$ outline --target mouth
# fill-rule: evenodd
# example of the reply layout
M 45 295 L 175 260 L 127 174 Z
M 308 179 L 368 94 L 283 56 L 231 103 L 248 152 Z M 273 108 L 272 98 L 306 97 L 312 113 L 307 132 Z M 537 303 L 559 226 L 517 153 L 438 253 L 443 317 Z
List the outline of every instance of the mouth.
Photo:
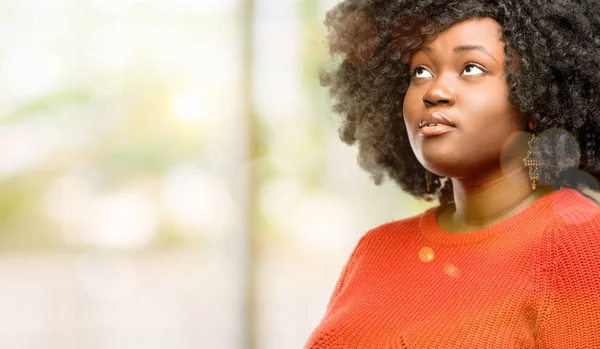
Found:
M 437 124 L 433 123 L 435 124 L 429 124 L 425 126 L 420 128 L 419 133 L 419 135 L 424 136 L 436 136 L 444 134 L 451 131 L 455 129 L 455 127 L 443 124 Z
M 423 136 L 431 136 L 440 135 L 455 129 L 455 125 L 449 118 L 442 114 L 438 112 L 434 112 L 427 115 L 419 122 L 419 134 Z
M 420 129 L 424 127 L 431 127 L 436 126 L 439 124 L 435 122 L 431 123 L 430 122 L 426 120 L 422 120 L 419 124 L 419 127 Z

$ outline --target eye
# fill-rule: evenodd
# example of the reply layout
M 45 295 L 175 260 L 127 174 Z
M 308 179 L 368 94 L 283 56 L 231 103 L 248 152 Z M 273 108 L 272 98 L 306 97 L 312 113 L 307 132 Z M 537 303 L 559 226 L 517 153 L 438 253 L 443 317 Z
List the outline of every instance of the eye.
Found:
M 477 76 L 485 74 L 486 72 L 484 69 L 475 64 L 471 63 L 465 66 L 463 72 L 467 73 L 463 75 L 472 76 Z M 432 76 L 430 72 L 426 69 L 419 66 L 414 68 L 410 73 L 411 79 L 427 78 Z M 418 75 L 421 74 L 425 74 L 429 74 L 429 76 L 425 75 Z
M 431 73 L 424 68 L 422 67 L 416 67 L 412 70 L 411 74 L 411 78 L 425 78 L 429 76 L 417 76 L 417 74 L 424 72 L 426 72 L 430 74 L 431 76 Z
M 468 74 L 464 74 L 466 75 L 470 75 L 475 76 L 484 74 L 485 72 L 483 69 L 478 66 L 474 64 L 467 64 L 465 67 L 464 72 L 468 72 L 467 71 L 471 72 L 473 71 L 472 67 L 473 68 L 477 69 L 475 71 L 479 70 L 482 73 Z

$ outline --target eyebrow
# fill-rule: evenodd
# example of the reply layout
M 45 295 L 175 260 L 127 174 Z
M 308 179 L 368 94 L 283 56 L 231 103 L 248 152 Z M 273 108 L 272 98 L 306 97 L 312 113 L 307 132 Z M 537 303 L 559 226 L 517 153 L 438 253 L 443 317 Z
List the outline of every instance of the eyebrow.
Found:
M 457 46 L 452 50 L 456 53 L 475 50 L 482 52 L 491 58 L 498 63 L 498 62 L 483 46 L 479 45 L 464 45 L 460 46 Z M 430 47 L 425 46 L 421 48 L 421 50 L 432 54 L 436 54 L 434 49 Z

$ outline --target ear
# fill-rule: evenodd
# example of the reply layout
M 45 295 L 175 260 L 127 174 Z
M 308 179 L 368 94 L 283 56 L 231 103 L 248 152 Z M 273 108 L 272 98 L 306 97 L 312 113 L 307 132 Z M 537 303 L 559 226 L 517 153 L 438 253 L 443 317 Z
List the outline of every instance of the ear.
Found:
M 530 131 L 533 131 L 535 128 L 536 124 L 534 120 L 532 119 L 530 119 L 528 123 L 528 127 Z

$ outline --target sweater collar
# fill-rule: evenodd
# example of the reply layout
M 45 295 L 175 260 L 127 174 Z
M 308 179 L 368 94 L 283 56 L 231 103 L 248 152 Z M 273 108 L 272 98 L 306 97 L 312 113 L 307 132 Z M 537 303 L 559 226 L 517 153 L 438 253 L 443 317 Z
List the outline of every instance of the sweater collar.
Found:
M 465 245 L 477 243 L 498 236 L 512 227 L 516 224 L 539 219 L 546 221 L 551 218 L 553 212 L 570 206 L 577 201 L 583 198 L 585 200 L 579 192 L 570 188 L 564 188 L 545 195 L 529 206 L 520 211 L 514 215 L 502 221 L 480 230 L 463 234 L 449 232 L 441 229 L 437 223 L 437 215 L 440 209 L 440 206 L 433 207 L 421 214 L 419 221 L 419 228 L 426 240 L 444 245 Z M 554 211 L 549 209 L 554 207 Z

